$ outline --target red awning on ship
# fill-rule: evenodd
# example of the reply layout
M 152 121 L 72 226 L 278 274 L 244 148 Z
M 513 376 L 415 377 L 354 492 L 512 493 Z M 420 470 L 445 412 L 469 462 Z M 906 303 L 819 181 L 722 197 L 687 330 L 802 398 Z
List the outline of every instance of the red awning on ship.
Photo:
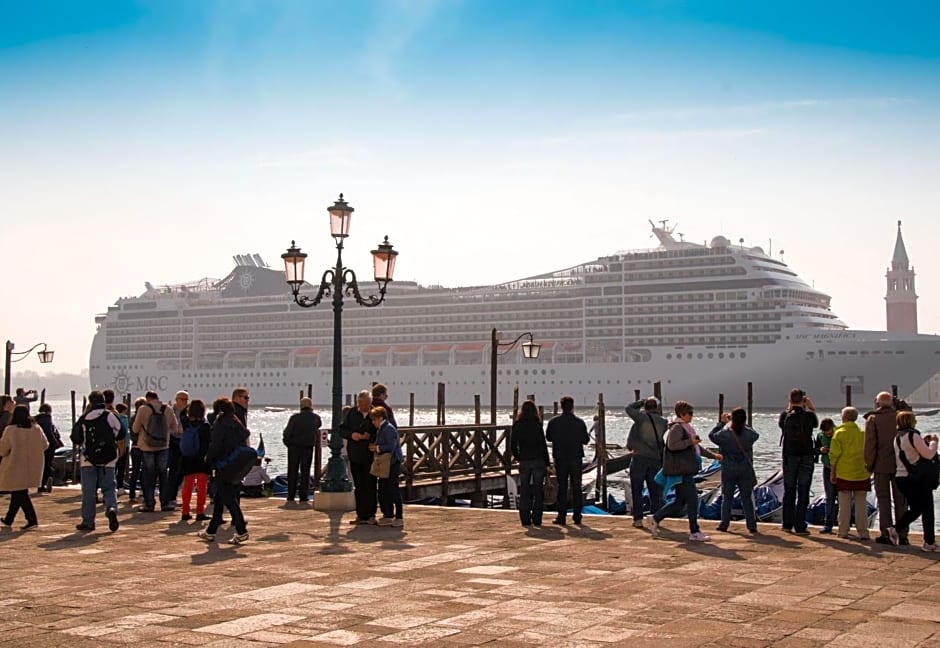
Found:
M 399 345 L 392 348 L 393 353 L 417 353 L 421 347 L 418 345 Z
M 362 348 L 362 353 L 369 353 L 374 354 L 383 353 L 387 353 L 391 345 L 373 345 Z
M 461 343 L 456 345 L 456 351 L 481 351 L 489 345 L 487 343 L 479 342 L 473 343 Z
M 294 355 L 317 355 L 320 351 L 320 347 L 304 347 L 296 350 Z
M 439 352 L 450 351 L 453 345 L 451 344 L 432 344 L 426 345 L 423 348 L 425 352 Z

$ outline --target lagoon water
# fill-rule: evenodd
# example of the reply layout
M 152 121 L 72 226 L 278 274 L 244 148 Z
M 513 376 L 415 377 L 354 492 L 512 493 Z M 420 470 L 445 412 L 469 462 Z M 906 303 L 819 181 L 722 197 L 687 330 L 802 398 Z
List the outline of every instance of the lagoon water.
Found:
M 266 411 L 259 409 L 250 411 L 249 417 L 252 444 L 257 446 L 260 439 L 264 439 L 266 454 L 271 460 L 268 471 L 272 477 L 286 470 L 287 462 L 286 448 L 282 445 L 281 434 L 293 411 Z M 780 411 L 760 411 L 753 414 L 753 427 L 761 436 L 755 447 L 755 469 L 759 482 L 772 475 L 780 466 L 780 431 L 777 423 Z M 626 436 L 633 421 L 620 408 L 607 412 L 607 443 L 625 446 Z M 717 409 L 697 409 L 693 424 L 707 445 L 707 435 L 717 421 Z M 69 401 L 50 401 L 55 419 L 65 441 L 71 425 L 70 405 Z M 450 424 L 472 424 L 476 418 L 472 408 L 454 408 L 446 410 L 446 421 Z M 940 434 L 940 415 L 918 417 L 918 429 L 923 433 Z M 416 426 L 434 425 L 436 421 L 436 410 L 432 408 L 416 408 L 414 420 Z M 819 464 L 815 470 L 811 499 L 823 495 L 822 468 Z M 408 425 L 408 407 L 399 407 L 392 403 L 396 417 L 401 425 Z M 325 429 L 329 429 L 331 416 L 328 407 L 316 407 L 315 411 L 322 417 Z M 612 493 L 616 494 L 624 482 L 616 475 L 611 475 L 608 482 Z M 497 420 L 502 423 L 510 422 L 511 408 L 499 408 Z M 819 419 L 829 416 L 838 424 L 840 420 L 838 411 L 819 410 Z M 594 411 L 581 409 L 575 412 L 590 424 Z M 329 449 L 324 447 L 323 458 L 324 465 L 329 455 Z M 484 422 L 488 421 L 488 409 L 483 414 Z M 622 450 L 612 449 L 611 454 L 619 454 Z M 940 519 L 940 506 L 938 506 L 938 519 Z

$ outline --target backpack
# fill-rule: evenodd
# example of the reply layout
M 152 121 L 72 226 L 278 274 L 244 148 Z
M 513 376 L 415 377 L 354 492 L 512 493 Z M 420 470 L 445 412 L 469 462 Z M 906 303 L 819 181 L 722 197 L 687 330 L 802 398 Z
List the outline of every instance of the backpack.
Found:
M 200 431 L 203 424 L 193 426 L 189 426 L 185 428 L 180 440 L 180 452 L 183 457 L 194 458 L 199 455 L 200 447 Z
M 106 465 L 117 458 L 117 450 L 115 433 L 109 422 L 108 412 L 106 410 L 95 419 L 89 420 L 83 415 L 81 419 L 81 424 L 83 435 L 84 454 L 88 462 L 95 466 Z
M 168 439 L 167 432 L 167 425 L 165 411 L 167 406 L 164 405 L 158 410 L 149 403 L 145 403 L 153 411 L 148 421 L 144 433 L 148 444 L 152 446 L 162 446 L 166 444 Z
M 814 440 L 812 432 L 812 428 L 808 429 L 804 423 L 805 410 L 799 409 L 791 411 L 787 414 L 784 420 L 783 431 L 783 450 L 784 454 L 795 455 L 814 455 Z
M 898 457 L 906 468 L 909 478 L 932 491 L 937 489 L 940 484 L 940 456 L 936 455 L 931 459 L 921 457 L 913 464 L 907 459 L 906 452 L 901 448 L 900 435 L 898 435 L 895 440 L 898 450 Z M 915 433 L 920 434 L 914 430 L 908 431 L 908 440 L 911 447 L 915 447 L 913 436 Z
M 230 484 L 240 484 L 244 478 L 251 470 L 256 463 L 258 455 L 255 449 L 250 446 L 239 445 L 235 448 L 227 455 L 217 460 L 215 464 L 216 477 Z

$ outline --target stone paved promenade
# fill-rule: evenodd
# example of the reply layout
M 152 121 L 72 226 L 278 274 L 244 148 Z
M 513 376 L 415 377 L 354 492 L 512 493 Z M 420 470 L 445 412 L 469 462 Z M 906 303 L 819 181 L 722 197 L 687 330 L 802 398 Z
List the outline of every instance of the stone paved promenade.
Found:
M 940 645 L 940 569 L 936 557 L 914 547 L 896 549 L 821 536 L 800 539 L 768 526 L 754 539 L 736 525 L 707 545 L 688 545 L 683 521 L 668 521 L 662 539 L 653 539 L 621 517 L 585 517 L 585 527 L 523 529 L 512 512 L 407 507 L 405 529 L 348 526 L 343 519 L 300 508 L 285 509 L 283 500 L 245 500 L 252 542 L 239 547 L 201 544 L 192 536 L 198 525 L 181 523 L 177 514 L 132 514 L 123 502 L 122 529 L 112 536 L 100 517 L 96 533 L 74 534 L 79 505 L 78 491 L 62 489 L 36 499 L 42 526 L 34 532 L 0 531 L 3 588 L 0 594 L 0 644 L 20 646 L 196 645 L 225 647 L 374 645 L 609 646 L 905 646 Z

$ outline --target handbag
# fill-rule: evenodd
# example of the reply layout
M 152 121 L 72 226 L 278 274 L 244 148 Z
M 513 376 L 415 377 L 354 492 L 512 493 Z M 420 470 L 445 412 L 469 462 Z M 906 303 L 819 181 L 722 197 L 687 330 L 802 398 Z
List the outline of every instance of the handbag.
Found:
M 692 475 L 698 473 L 697 462 L 697 455 L 694 445 L 679 451 L 673 451 L 669 449 L 667 444 L 664 449 L 662 470 L 665 476 Z M 683 438 L 689 438 L 688 432 L 682 427 Z
M 900 435 L 896 438 L 896 442 L 898 449 L 898 455 L 905 467 L 910 478 L 932 491 L 937 489 L 940 484 L 940 458 L 936 455 L 931 459 L 920 457 L 918 461 L 912 464 L 907 458 L 906 453 L 901 447 L 900 439 Z M 908 432 L 908 439 L 911 446 L 914 447 L 913 436 L 915 432 L 912 430 Z
M 377 478 L 385 479 L 389 478 L 392 458 L 392 452 L 386 453 L 375 453 L 372 462 L 369 473 Z

